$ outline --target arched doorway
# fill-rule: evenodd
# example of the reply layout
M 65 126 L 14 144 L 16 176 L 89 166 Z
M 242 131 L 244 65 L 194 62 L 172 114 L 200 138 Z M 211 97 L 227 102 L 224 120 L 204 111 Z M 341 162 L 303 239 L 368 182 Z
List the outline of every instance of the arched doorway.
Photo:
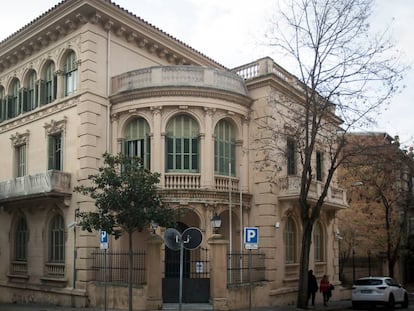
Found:
M 208 249 L 203 247 L 192 250 L 183 249 L 183 263 L 182 303 L 208 303 L 210 296 L 210 270 L 208 254 Z M 180 251 L 171 249 L 165 246 L 164 271 L 164 276 L 162 284 L 163 294 L 163 303 L 179 303 L 179 297 L 180 257 Z M 177 223 L 175 228 L 181 233 L 189 227 L 195 227 L 199 228 L 200 221 L 198 215 L 192 211 L 188 211 L 182 219 Z

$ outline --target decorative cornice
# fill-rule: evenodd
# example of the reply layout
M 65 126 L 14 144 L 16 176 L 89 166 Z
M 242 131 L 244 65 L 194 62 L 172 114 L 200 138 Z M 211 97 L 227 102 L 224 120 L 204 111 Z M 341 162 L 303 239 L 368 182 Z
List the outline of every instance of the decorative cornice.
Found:
M 96 7 L 88 3 L 79 7 L 73 7 L 73 11 L 62 18 L 53 20 L 54 16 L 58 17 L 57 11 L 62 7 L 71 5 L 69 1 L 58 5 L 26 26 L 4 40 L 0 42 L 0 49 L 4 52 L 0 56 L 0 72 L 8 69 L 12 66 L 46 47 L 72 32 L 89 23 L 96 25 L 107 31 L 111 31 L 117 36 L 124 39 L 128 42 L 157 55 L 161 58 L 165 59 L 173 65 L 184 64 L 195 64 L 197 63 L 189 58 L 197 59 L 207 65 L 217 68 L 223 68 L 225 67 L 180 41 L 157 28 L 133 14 L 109 2 L 103 1 L 101 5 Z M 117 14 L 121 13 L 128 13 L 130 19 L 119 19 Z M 40 21 L 50 19 L 47 24 L 40 29 Z M 32 32 L 33 28 L 37 32 Z M 164 44 L 164 40 L 169 42 Z M 172 40 L 176 43 L 171 44 Z
M 229 192 L 227 191 L 210 190 L 198 189 L 171 189 L 159 188 L 158 192 L 163 199 L 164 202 L 173 203 L 178 203 L 180 204 L 185 201 L 189 204 L 199 203 L 204 205 L 209 204 L 207 205 L 218 206 L 223 205 L 227 206 L 229 203 Z M 242 193 L 242 203 L 243 209 L 249 209 L 251 204 L 252 196 L 250 193 Z M 240 205 L 240 194 L 236 192 L 232 192 L 232 203 L 236 205 Z
M 43 106 L 39 109 L 36 109 L 23 115 L 13 119 L 0 123 L 0 134 L 18 128 L 23 125 L 27 125 L 27 124 L 38 120 L 54 114 L 58 112 L 63 111 L 77 105 L 79 102 L 79 98 L 82 94 L 77 94 L 76 96 L 68 100 L 66 99 L 63 101 Z
M 216 90 L 207 88 L 203 89 L 199 88 L 182 87 L 178 88 L 170 87 L 158 87 L 156 88 L 150 88 L 134 90 L 127 92 L 117 94 L 111 97 L 111 102 L 115 104 L 138 99 L 154 97 L 180 96 L 189 97 L 202 97 L 212 99 L 219 99 L 228 101 L 240 104 L 245 107 L 250 107 L 252 100 L 251 98 L 237 94 L 224 91 L 216 89 Z
M 29 130 L 25 130 L 27 131 L 23 133 L 16 132 L 13 136 L 12 134 L 10 138 L 13 147 L 17 147 L 23 145 L 28 144 L 29 140 L 30 131 Z
M 67 117 L 65 115 L 64 118 L 61 120 L 57 121 L 52 119 L 49 123 L 45 123 L 44 126 L 46 133 L 46 135 L 52 135 L 60 133 L 67 131 L 66 130 Z

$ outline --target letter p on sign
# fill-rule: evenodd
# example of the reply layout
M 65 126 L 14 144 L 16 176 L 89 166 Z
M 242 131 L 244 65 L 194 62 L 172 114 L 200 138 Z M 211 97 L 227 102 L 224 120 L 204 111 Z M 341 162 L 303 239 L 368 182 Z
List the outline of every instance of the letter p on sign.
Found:
M 244 240 L 245 248 L 248 249 L 258 249 L 258 243 L 259 233 L 258 228 L 254 227 L 245 227 L 244 230 Z

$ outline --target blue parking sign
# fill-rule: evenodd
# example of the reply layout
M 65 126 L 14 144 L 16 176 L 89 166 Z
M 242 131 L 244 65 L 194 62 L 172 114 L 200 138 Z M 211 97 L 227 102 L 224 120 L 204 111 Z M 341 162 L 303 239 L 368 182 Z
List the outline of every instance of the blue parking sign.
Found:
M 259 232 L 258 228 L 254 227 L 245 227 L 244 230 L 244 240 L 245 248 L 248 249 L 258 249 Z
M 100 239 L 100 249 L 108 249 L 108 235 L 106 231 L 102 230 L 99 231 Z

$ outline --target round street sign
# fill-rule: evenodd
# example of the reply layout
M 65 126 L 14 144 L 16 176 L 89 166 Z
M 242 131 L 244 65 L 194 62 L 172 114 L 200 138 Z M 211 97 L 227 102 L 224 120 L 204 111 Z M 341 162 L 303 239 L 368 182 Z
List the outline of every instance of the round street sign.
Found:
M 175 251 L 180 249 L 181 237 L 181 236 L 180 232 L 173 228 L 169 228 L 165 231 L 164 236 L 164 241 L 168 248 Z
M 182 240 L 183 246 L 185 249 L 192 250 L 198 248 L 201 244 L 203 237 L 202 233 L 200 229 L 195 227 L 190 227 L 185 230 L 182 234 Z

